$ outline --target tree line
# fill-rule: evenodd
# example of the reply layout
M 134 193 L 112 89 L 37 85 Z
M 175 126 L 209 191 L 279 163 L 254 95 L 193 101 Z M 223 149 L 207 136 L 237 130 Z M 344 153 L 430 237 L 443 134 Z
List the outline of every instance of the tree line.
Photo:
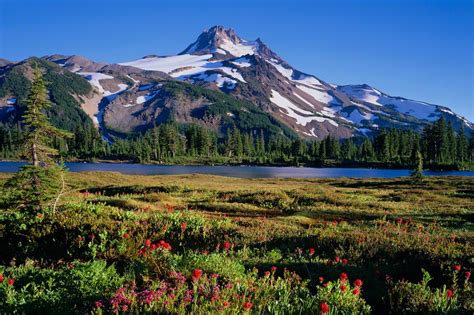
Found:
M 433 168 L 455 168 L 462 169 L 471 168 L 474 163 L 474 139 L 472 135 L 467 136 L 463 128 L 456 132 L 451 124 L 442 117 L 437 121 L 425 127 L 421 133 L 412 130 L 384 129 L 373 137 L 357 138 L 342 140 L 329 136 L 319 141 L 313 141 L 296 138 L 292 139 L 282 135 L 267 135 L 263 129 L 250 132 L 243 132 L 236 127 L 229 127 L 223 136 L 219 136 L 217 132 L 196 124 L 181 125 L 173 122 L 158 125 L 141 134 L 118 139 L 112 143 L 108 143 L 101 138 L 96 128 L 91 125 L 76 126 L 71 138 L 53 137 L 53 147 L 60 152 L 60 156 L 67 160 L 77 159 L 86 160 L 129 160 L 142 163 L 156 162 L 165 163 L 195 162 L 200 163 L 237 163 L 293 165 L 321 165 L 328 162 L 339 164 L 375 164 L 398 167 L 413 167 L 416 163 L 417 152 L 421 153 L 424 165 Z M 20 159 L 20 149 L 25 137 L 25 132 L 22 122 L 12 127 L 0 124 L 0 159 Z

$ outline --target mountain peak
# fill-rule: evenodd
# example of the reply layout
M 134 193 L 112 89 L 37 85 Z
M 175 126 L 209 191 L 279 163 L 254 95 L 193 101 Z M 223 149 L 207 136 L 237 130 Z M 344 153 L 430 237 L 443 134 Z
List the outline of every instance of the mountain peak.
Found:
M 242 40 L 241 38 L 237 36 L 234 29 L 230 28 L 225 28 L 224 26 L 220 25 L 215 25 L 208 30 L 207 33 L 213 37 L 215 41 L 219 41 L 227 39 L 237 44 L 241 42 Z
M 247 41 L 240 38 L 232 28 L 227 28 L 221 25 L 216 25 L 208 29 L 203 31 L 199 36 L 196 41 L 189 45 L 185 50 L 180 53 L 180 55 L 187 54 L 203 54 L 208 53 L 238 57 L 249 54 L 251 55 L 257 52 L 258 48 L 262 41 Z

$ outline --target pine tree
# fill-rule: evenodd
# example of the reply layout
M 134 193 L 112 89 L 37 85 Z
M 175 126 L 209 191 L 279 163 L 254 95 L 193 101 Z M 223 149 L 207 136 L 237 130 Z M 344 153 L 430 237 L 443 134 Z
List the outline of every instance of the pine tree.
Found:
M 415 179 L 417 180 L 421 180 L 423 176 L 423 159 L 422 155 L 420 151 L 417 151 L 416 154 L 415 168 L 414 169 L 411 173 L 410 176 Z
M 15 206 L 23 209 L 38 210 L 55 199 L 53 210 L 54 211 L 58 200 L 64 189 L 64 169 L 56 165 L 53 157 L 59 152 L 51 147 L 52 141 L 55 137 L 59 139 L 63 139 L 70 136 L 70 134 L 56 128 L 49 123 L 45 110 L 51 106 L 48 96 L 48 91 L 46 87 L 46 83 L 39 68 L 34 68 L 34 78 L 29 95 L 26 102 L 27 108 L 23 117 L 23 121 L 26 130 L 26 134 L 24 142 L 25 150 L 24 155 L 31 164 L 23 167 L 6 184 L 9 206 Z
M 264 133 L 262 129 L 261 128 L 260 133 L 257 139 L 256 150 L 258 155 L 261 156 L 265 154 L 265 142 Z
M 465 133 L 464 128 L 462 125 L 461 129 L 458 134 L 456 140 L 456 145 L 457 147 L 456 152 L 457 154 L 456 159 L 458 162 L 463 163 L 467 161 L 468 159 L 468 146 L 469 146 Z
M 23 116 L 23 122 L 26 126 L 25 149 L 24 155 L 34 167 L 54 163 L 52 157 L 58 154 L 58 150 L 52 148 L 51 145 L 53 137 L 64 138 L 72 137 L 70 134 L 58 129 L 51 125 L 45 112 L 51 105 L 48 96 L 48 91 L 46 87 L 46 82 L 43 77 L 41 70 L 37 66 L 34 70 L 34 78 L 29 95 L 26 101 L 27 108 Z
M 457 149 L 456 140 L 456 135 L 455 133 L 451 122 L 449 122 L 448 125 L 447 130 L 447 134 L 446 138 L 447 140 L 447 152 L 446 161 L 450 163 L 454 163 L 456 159 L 457 153 L 456 154 Z

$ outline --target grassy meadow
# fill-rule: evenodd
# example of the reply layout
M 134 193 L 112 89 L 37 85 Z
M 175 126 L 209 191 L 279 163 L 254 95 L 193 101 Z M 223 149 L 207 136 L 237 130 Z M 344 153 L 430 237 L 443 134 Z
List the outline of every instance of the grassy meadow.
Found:
M 474 298 L 470 273 L 474 265 L 474 178 L 464 177 L 425 178 L 419 183 L 406 178 L 394 179 L 242 179 L 202 175 L 142 176 L 105 172 L 67 173 L 67 187 L 56 208 L 40 209 L 34 214 L 4 209 L 0 214 L 0 313 L 72 314 L 135 314 L 150 313 L 237 314 L 473 314 Z M 0 184 L 10 175 L 0 173 Z

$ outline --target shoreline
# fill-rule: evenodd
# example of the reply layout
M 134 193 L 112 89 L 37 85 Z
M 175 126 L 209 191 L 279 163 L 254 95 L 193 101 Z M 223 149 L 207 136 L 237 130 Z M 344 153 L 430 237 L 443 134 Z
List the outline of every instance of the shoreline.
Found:
M 296 164 L 286 163 L 233 163 L 207 162 L 202 160 L 190 160 L 185 163 L 173 162 L 168 161 L 164 162 L 154 161 L 141 163 L 130 160 L 92 160 L 73 159 L 64 161 L 64 163 L 104 164 L 124 164 L 150 166 L 174 166 L 195 167 L 204 166 L 211 167 L 216 166 L 249 167 L 267 167 L 290 168 L 307 168 L 322 169 L 326 168 L 335 169 L 349 168 L 358 169 L 368 169 L 381 170 L 385 169 L 390 170 L 411 170 L 412 167 L 405 165 L 401 165 L 393 163 L 371 162 L 345 162 L 330 160 L 321 161 L 320 163 L 300 163 Z M 437 166 L 429 165 L 423 170 L 428 171 L 442 172 L 446 171 L 474 171 L 474 167 L 465 169 L 459 168 L 454 165 Z M 0 160 L 0 163 L 4 162 L 19 163 L 27 163 L 23 160 Z

